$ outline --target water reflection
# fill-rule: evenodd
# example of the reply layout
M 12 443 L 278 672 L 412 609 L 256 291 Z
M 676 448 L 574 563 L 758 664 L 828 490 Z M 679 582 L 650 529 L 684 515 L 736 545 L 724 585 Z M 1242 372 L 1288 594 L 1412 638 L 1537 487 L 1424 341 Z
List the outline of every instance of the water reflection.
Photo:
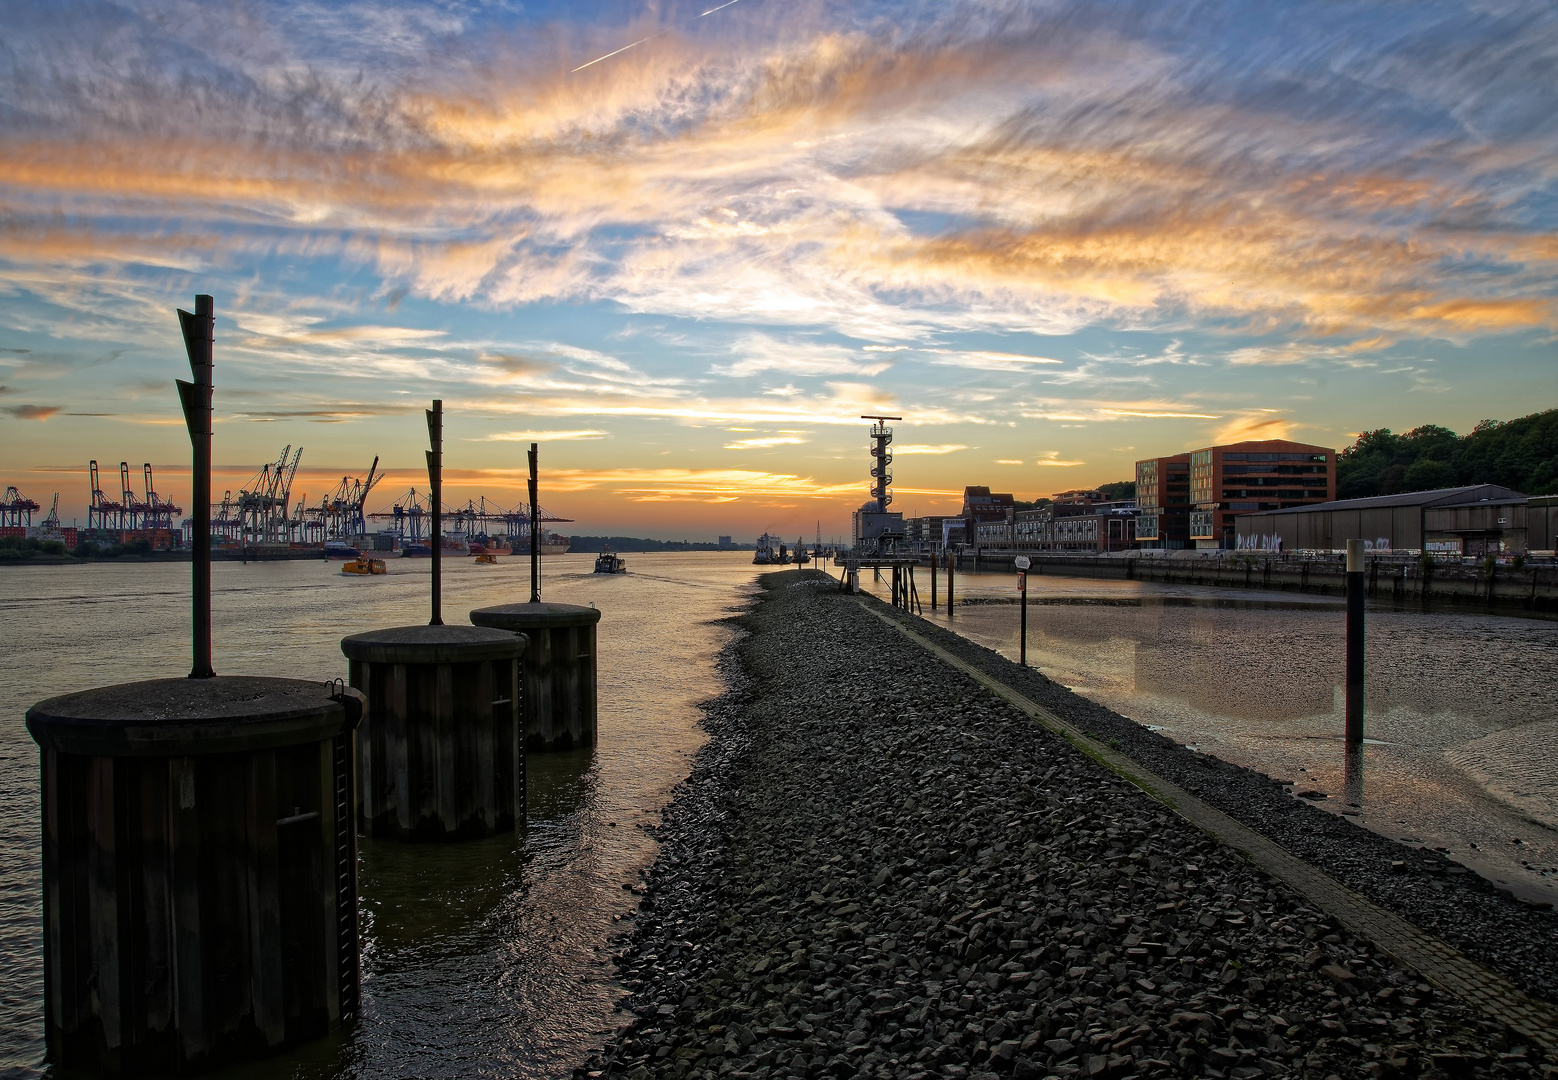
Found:
M 319 1080 L 342 1077 L 554 1077 L 567 1075 L 615 1022 L 611 938 L 637 906 L 631 887 L 655 856 L 655 843 L 647 830 L 702 742 L 697 704 L 720 691 L 713 660 L 731 631 L 721 620 L 751 596 L 756 571 L 741 553 L 633 554 L 626 575 L 592 575 L 589 555 L 544 559 L 546 599 L 599 606 L 599 747 L 529 758 L 527 824 L 519 834 L 446 845 L 362 840 L 363 968 L 362 1018 L 352 1031 L 253 1066 L 216 1075 L 221 1080 Z M 0 1069 L 31 1076 L 42 1055 L 36 751 L 18 719 L 29 704 L 48 694 L 187 669 L 187 565 L 95 566 L 7 569 L 8 594 L 0 599 L 0 714 L 13 718 L 0 732 Z M 362 629 L 426 620 L 427 563 L 394 560 L 387 578 L 344 580 L 337 567 L 312 563 L 220 564 L 213 569 L 216 666 L 222 672 L 279 673 L 322 679 L 344 674 L 339 638 Z M 445 617 L 528 596 L 528 566 L 520 559 L 493 566 L 446 562 L 444 584 Z M 112 627 L 134 625 L 135 635 L 115 635 Z M 80 605 L 61 605 L 62 595 L 80 596 Z

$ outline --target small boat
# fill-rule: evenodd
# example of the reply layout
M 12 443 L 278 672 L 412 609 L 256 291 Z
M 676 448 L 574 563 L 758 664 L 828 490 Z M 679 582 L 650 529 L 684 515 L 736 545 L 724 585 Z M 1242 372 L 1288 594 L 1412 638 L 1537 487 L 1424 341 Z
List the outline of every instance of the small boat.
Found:
M 386 561 L 379 559 L 359 556 L 343 563 L 341 571 L 345 575 L 366 576 L 388 574 Z
M 618 574 L 627 572 L 625 560 L 613 553 L 608 549 L 599 554 L 595 562 L 594 573 Z
M 479 564 L 496 564 L 498 560 L 494 553 L 486 551 L 475 554 L 474 561 Z

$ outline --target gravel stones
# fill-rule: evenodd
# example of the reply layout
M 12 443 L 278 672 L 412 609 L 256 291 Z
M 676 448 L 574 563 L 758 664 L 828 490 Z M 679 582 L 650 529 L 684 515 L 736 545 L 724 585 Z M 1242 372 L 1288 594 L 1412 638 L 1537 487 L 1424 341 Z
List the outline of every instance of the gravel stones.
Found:
M 1440 996 L 1228 850 L 970 681 L 936 662 L 811 571 L 766 575 L 763 600 L 740 620 L 749 632 L 721 657 L 732 690 L 707 708 L 711 737 L 656 832 L 663 845 L 619 965 L 633 1017 L 578 1074 L 634 1078 L 795 1077 L 1101 1077 L 1558 1076 L 1554 1063 L 1478 1014 Z
M 915 632 L 1141 763 L 1153 772 L 1282 845 L 1285 849 L 1496 971 L 1533 996 L 1558 1003 L 1558 913 L 1527 905 L 1438 851 L 1395 841 L 1300 800 L 1325 800 L 1323 792 L 1299 789 L 1296 798 L 1285 791 L 1292 785 L 1189 749 L 996 653 L 933 624 L 884 606 L 880 610 L 911 625 Z

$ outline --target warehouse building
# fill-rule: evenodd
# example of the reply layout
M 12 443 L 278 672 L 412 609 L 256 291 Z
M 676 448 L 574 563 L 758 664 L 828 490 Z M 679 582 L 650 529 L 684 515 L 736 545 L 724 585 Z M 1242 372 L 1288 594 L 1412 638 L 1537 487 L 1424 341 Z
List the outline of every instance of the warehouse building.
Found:
M 1554 502 L 1551 498 L 1528 500 L 1523 494 L 1498 485 L 1477 485 L 1339 501 L 1246 514 L 1237 519 L 1238 546 L 1248 548 L 1342 551 L 1348 539 L 1364 539 L 1374 548 L 1476 556 L 1552 549 Z

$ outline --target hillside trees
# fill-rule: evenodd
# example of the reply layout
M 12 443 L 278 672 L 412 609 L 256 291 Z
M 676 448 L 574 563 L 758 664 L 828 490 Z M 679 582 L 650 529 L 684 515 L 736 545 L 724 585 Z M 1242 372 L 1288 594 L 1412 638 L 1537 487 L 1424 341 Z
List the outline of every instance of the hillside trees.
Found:
M 1338 497 L 1344 499 L 1483 483 L 1498 484 L 1531 495 L 1558 493 L 1558 408 L 1507 421 L 1485 420 L 1464 437 L 1438 425 L 1424 425 L 1398 435 L 1387 429 L 1366 431 L 1338 457 Z

